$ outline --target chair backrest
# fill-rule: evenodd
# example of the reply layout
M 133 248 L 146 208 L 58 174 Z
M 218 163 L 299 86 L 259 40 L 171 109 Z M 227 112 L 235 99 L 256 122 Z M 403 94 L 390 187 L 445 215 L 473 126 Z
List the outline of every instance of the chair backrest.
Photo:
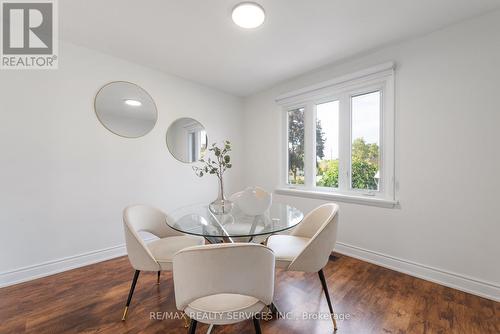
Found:
M 337 239 L 338 217 L 338 205 L 332 203 L 328 203 L 318 207 L 309 213 L 298 227 L 292 234 L 295 236 L 310 238 L 310 240 L 298 256 L 293 260 L 288 269 L 292 271 L 317 272 L 323 268 L 327 264 L 330 255 L 334 248 Z
M 273 195 L 264 189 L 258 186 L 250 186 L 241 191 L 235 193 L 230 196 L 230 201 L 234 201 L 245 192 L 251 192 L 254 197 L 260 198 L 272 196 Z
M 262 245 L 245 243 L 235 243 L 233 244 L 217 244 L 191 247 L 181 250 L 174 256 L 173 265 L 173 273 L 176 305 L 179 310 L 184 310 L 188 304 L 199 298 L 223 293 L 244 295 L 256 298 L 268 305 L 272 302 L 274 291 L 275 265 L 275 258 L 272 250 Z
M 161 210 L 144 205 L 133 205 L 124 209 L 123 218 L 125 234 L 126 246 L 129 259 L 133 267 L 137 270 L 159 270 L 159 265 L 138 233 L 143 231 L 148 232 L 160 238 L 182 235 L 183 234 L 174 230 L 169 227 L 166 222 L 166 216 Z
M 246 189 L 237 193 L 233 194 L 230 198 L 243 212 L 249 215 L 260 215 L 264 213 L 271 206 L 272 200 L 272 194 L 268 192 L 262 188 L 258 187 L 247 187 Z

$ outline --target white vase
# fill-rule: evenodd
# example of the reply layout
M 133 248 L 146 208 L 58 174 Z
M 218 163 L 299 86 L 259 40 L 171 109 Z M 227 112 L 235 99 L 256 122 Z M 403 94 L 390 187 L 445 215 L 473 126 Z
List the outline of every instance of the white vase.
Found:
M 272 194 L 259 187 L 249 187 L 244 190 L 236 194 L 232 198 L 237 206 L 246 214 L 251 215 L 260 215 L 266 212 L 270 208 L 272 201 Z

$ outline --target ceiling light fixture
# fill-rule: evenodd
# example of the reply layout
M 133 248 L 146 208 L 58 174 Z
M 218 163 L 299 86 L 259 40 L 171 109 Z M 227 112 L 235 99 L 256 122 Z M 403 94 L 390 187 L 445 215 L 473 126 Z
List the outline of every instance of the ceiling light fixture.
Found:
M 123 101 L 126 102 L 124 103 L 130 106 L 134 106 L 135 107 L 140 106 L 143 104 L 140 101 L 131 99 L 127 99 Z
M 242 2 L 234 7 L 232 14 L 232 19 L 235 24 L 243 28 L 250 29 L 255 28 L 262 25 L 265 19 L 265 13 L 263 7 L 256 3 L 252 2 Z

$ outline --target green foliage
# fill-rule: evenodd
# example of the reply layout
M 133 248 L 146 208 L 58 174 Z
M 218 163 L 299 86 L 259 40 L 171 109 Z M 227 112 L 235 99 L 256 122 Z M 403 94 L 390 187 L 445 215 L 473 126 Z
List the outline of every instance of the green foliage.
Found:
M 367 144 L 363 138 L 358 138 L 353 141 L 352 148 L 352 159 L 356 161 L 367 161 L 372 163 L 378 165 L 379 152 L 379 148 L 377 144 L 373 143 L 374 144 Z
M 227 140 L 225 140 L 222 147 L 218 147 L 215 142 L 208 150 L 210 152 L 215 156 L 215 160 L 210 157 L 209 156 L 207 160 L 203 159 L 198 160 L 204 165 L 200 167 L 196 166 L 192 167 L 195 173 L 198 177 L 202 177 L 207 174 L 215 175 L 220 179 L 222 179 L 223 175 L 228 168 L 229 170 L 232 166 L 231 159 L 229 153 L 231 150 L 231 143 Z
M 352 164 L 351 168 L 352 176 L 352 188 L 357 189 L 364 189 L 375 190 L 379 188 L 374 177 L 379 169 L 379 148 L 377 144 L 367 144 L 363 138 L 358 138 L 354 140 L 352 148 Z M 332 187 L 338 187 L 338 177 L 339 173 L 338 168 L 338 160 L 323 160 L 318 163 L 318 175 L 322 177 L 317 182 L 317 186 Z
M 303 171 L 304 167 L 304 112 L 300 111 L 296 111 L 288 113 L 288 122 L 289 126 L 288 133 L 288 156 L 289 169 L 293 176 L 293 181 L 290 183 L 299 184 L 303 184 L 304 180 L 298 176 L 300 171 Z M 321 122 L 317 120 L 316 133 L 316 154 L 321 160 L 324 156 L 324 145 L 326 140 L 324 132 L 322 130 Z
M 318 172 L 321 173 L 321 179 L 317 182 L 317 186 L 330 187 L 338 188 L 339 169 L 338 168 L 338 160 L 328 160 L 325 164 L 321 164 L 318 169 Z
M 376 190 L 378 187 L 374 177 L 378 170 L 378 167 L 374 164 L 368 161 L 358 160 L 353 159 L 352 164 L 352 188 L 357 189 L 363 189 Z
M 289 135 L 288 152 L 289 158 L 288 162 L 289 164 L 289 168 L 293 175 L 293 183 L 298 183 L 297 175 L 299 170 L 303 170 L 304 166 L 304 113 L 300 111 L 297 111 L 288 113 Z
M 326 139 L 326 136 L 322 129 L 321 121 L 317 119 L 316 128 L 316 155 L 320 160 L 324 158 L 324 151 Z
M 351 168 L 352 178 L 352 188 L 357 189 L 361 189 L 378 190 L 378 185 L 374 178 L 379 168 L 379 147 L 376 143 L 367 144 L 363 138 L 358 138 L 353 141 L 352 152 L 352 164 Z

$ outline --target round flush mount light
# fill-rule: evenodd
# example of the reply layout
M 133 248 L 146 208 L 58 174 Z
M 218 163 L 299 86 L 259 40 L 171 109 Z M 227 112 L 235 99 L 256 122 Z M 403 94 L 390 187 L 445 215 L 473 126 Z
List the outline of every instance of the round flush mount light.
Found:
M 143 104 L 140 101 L 131 99 L 128 99 L 124 100 L 124 103 L 130 106 L 134 106 L 135 107 L 140 106 Z
M 265 17 L 265 13 L 263 7 L 256 3 L 252 2 L 242 2 L 235 6 L 232 12 L 232 19 L 235 24 L 243 28 L 250 29 L 258 27 L 264 23 Z

